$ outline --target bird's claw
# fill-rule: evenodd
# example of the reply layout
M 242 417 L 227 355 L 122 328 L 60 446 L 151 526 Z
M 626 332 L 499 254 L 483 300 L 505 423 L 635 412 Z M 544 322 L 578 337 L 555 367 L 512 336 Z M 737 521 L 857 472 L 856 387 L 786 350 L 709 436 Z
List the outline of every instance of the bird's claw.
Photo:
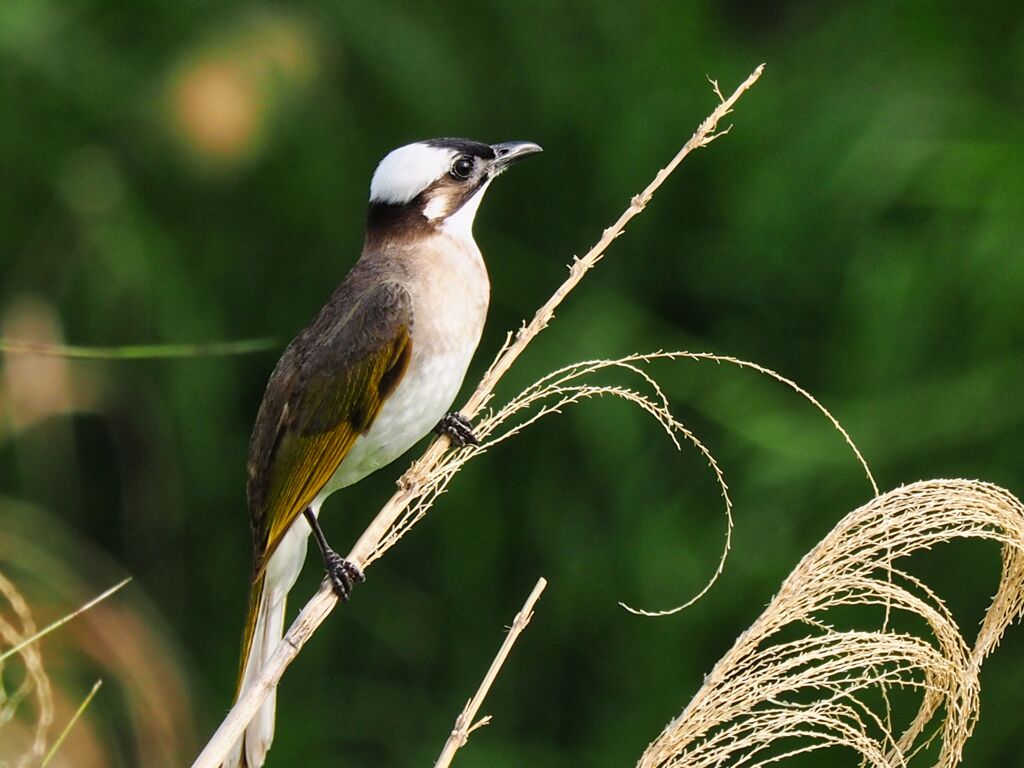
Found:
M 437 434 L 447 436 L 456 447 L 462 447 L 466 445 L 479 445 L 479 440 L 473 432 L 470 420 L 459 412 L 451 412 L 441 419 L 434 430 Z
M 331 584 L 334 591 L 342 602 L 348 602 L 355 582 L 361 583 L 365 581 L 365 576 L 360 568 L 334 551 L 329 551 L 324 558 L 327 577 Z

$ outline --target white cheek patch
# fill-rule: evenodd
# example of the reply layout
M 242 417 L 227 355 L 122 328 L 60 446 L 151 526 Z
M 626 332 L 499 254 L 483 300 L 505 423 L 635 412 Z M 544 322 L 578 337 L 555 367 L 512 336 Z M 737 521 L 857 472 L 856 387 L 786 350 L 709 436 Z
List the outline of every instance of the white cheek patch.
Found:
M 447 195 L 435 194 L 427 203 L 423 209 L 423 216 L 432 221 L 443 217 L 448 213 L 449 201 Z
M 404 204 L 410 201 L 436 180 L 448 172 L 457 153 L 450 149 L 429 146 L 422 143 L 414 143 L 394 150 L 384 157 L 378 166 L 372 178 L 370 190 L 370 201 L 391 204 Z

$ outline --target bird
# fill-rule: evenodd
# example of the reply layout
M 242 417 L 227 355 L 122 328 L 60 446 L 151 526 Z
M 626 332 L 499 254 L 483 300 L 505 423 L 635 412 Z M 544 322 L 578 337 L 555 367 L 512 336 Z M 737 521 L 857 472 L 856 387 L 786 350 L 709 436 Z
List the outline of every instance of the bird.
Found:
M 254 425 L 249 447 L 247 493 L 252 535 L 251 588 L 236 695 L 240 696 L 282 640 L 287 595 L 303 566 L 310 532 L 320 549 L 328 579 L 339 597 L 347 602 L 354 584 L 364 580 L 361 570 L 330 548 L 317 519 L 324 500 L 335 491 L 353 484 L 399 457 L 432 431 L 447 435 L 456 446 L 477 442 L 468 419 L 450 410 L 482 334 L 490 293 L 489 275 L 471 229 L 481 201 L 491 182 L 515 162 L 543 150 L 528 140 L 489 144 L 455 137 L 418 141 L 392 150 L 380 161 L 372 177 L 362 254 L 315 318 L 288 344 L 271 374 Z M 275 695 L 272 691 L 224 761 L 224 768 L 260 768 L 264 763 L 274 735 Z

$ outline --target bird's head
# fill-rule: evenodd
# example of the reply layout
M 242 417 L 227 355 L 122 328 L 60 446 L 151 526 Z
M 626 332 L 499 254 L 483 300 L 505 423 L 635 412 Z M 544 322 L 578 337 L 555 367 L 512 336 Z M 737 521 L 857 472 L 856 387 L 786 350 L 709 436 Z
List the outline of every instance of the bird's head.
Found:
M 456 237 L 471 238 L 472 223 L 481 200 L 491 181 L 519 159 L 541 151 L 541 147 L 531 142 L 515 141 L 491 145 L 464 139 L 445 138 L 418 142 L 395 149 L 382 159 L 373 176 L 370 189 L 369 228 L 392 237 L 432 230 L 446 232 Z

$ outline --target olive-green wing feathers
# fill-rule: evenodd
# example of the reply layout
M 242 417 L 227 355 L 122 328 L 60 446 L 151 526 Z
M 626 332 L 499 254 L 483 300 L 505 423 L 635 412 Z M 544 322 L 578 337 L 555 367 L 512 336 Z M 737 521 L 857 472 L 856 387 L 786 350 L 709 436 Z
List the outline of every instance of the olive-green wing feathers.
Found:
M 250 447 L 248 492 L 254 544 L 253 578 L 259 577 L 288 527 L 325 486 L 358 437 L 369 430 L 384 403 L 403 377 L 411 355 L 412 306 L 408 291 L 394 283 L 380 283 L 356 298 L 351 284 L 343 284 L 310 326 L 286 350 L 272 375 L 259 412 Z

